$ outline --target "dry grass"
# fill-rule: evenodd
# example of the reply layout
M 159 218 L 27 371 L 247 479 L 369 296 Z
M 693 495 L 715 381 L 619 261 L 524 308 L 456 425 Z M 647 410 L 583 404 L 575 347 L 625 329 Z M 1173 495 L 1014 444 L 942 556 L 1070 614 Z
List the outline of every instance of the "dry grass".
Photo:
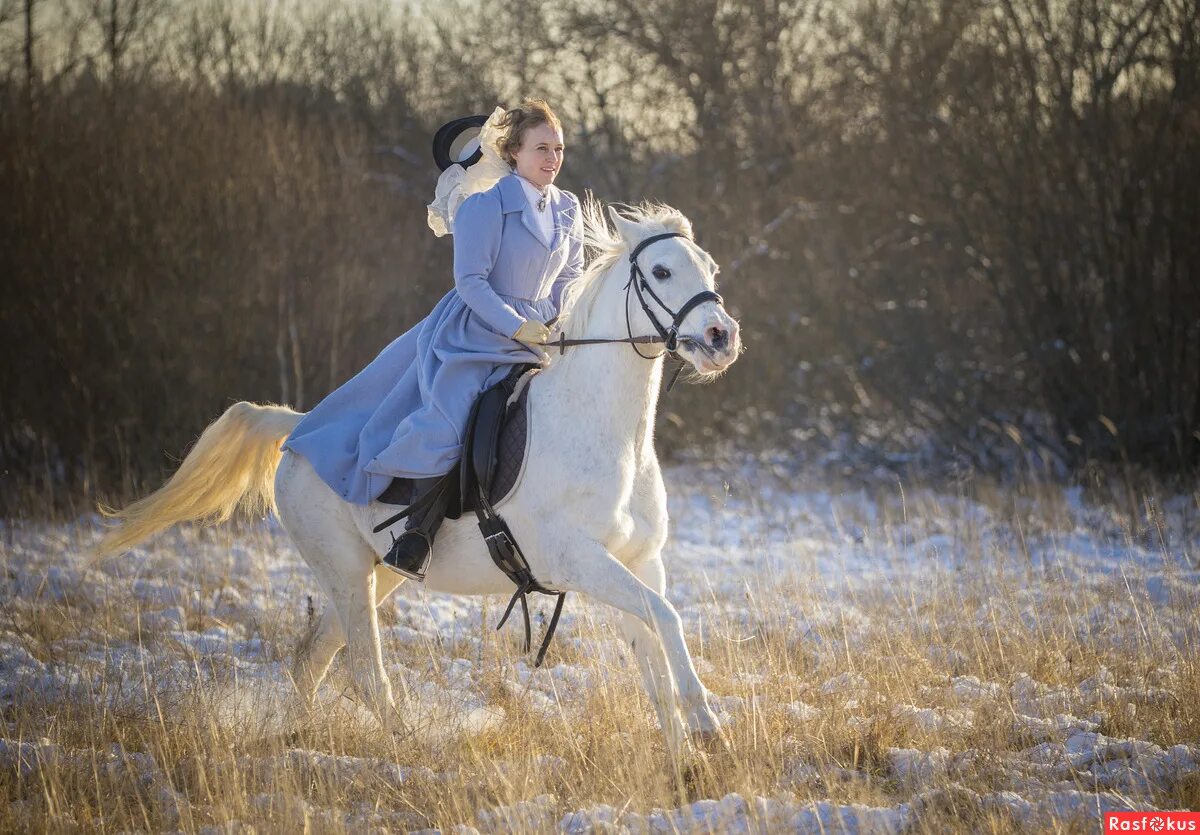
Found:
M 384 609 L 385 655 L 399 693 L 406 683 L 422 711 L 413 734 L 386 736 L 346 697 L 346 671 L 336 662 L 321 710 L 279 730 L 280 703 L 254 695 L 281 693 L 292 647 L 305 631 L 311 581 L 277 529 L 184 531 L 104 571 L 73 569 L 79 541 L 72 529 L 17 524 L 6 529 L 0 664 L 42 671 L 3 692 L 4 745 L 0 750 L 0 831 L 191 831 L 247 825 L 262 831 L 450 828 L 459 823 L 493 831 L 552 830 L 566 814 L 611 805 L 616 815 L 682 808 L 696 799 L 741 795 L 745 819 L 767 832 L 796 823 L 768 803 L 773 797 L 792 815 L 821 803 L 900 809 L 910 831 L 1022 832 L 1032 824 L 1060 832 L 1093 831 L 1096 819 L 1044 810 L 1031 819 L 996 801 L 999 792 L 1015 791 L 1035 807 L 1054 791 L 1108 796 L 1096 764 L 1040 763 L 1034 746 L 1064 741 L 1073 731 L 1044 731 L 1020 719 L 1031 706 L 1097 723 L 1102 735 L 1168 747 L 1200 741 L 1200 691 L 1195 588 L 1177 582 L 1154 605 L 1142 569 L 1122 558 L 1107 572 L 1080 569 L 1073 560 L 1082 550 L 1080 506 L 1059 488 L 977 489 L 968 497 L 884 486 L 789 508 L 783 521 L 742 530 L 740 547 L 752 565 L 673 544 L 670 595 L 682 612 L 699 670 L 727 716 L 727 747 L 713 745 L 707 763 L 678 774 L 670 763 L 636 672 L 622 653 L 610 612 L 575 599 L 544 670 L 529 675 L 514 631 L 494 632 L 495 600 L 481 617 L 475 603 L 437 635 L 422 595 L 408 589 Z M 1195 532 L 1181 529 L 1179 508 L 1195 497 L 1140 504 L 1165 510 L 1158 519 L 1123 515 L 1130 502 L 1088 505 L 1097 520 L 1086 542 L 1157 558 L 1154 584 L 1195 576 Z M 1168 809 L 1200 807 L 1200 773 L 1185 769 L 1159 774 L 1137 759 L 1148 778 L 1140 793 L 1118 780 L 1110 794 Z M 734 493 L 682 518 L 694 527 L 742 524 L 748 513 L 768 518 L 773 502 Z M 897 750 L 946 753 L 926 773 L 908 771 L 898 760 Z M 226 646 L 197 644 L 197 633 L 225 638 Z M 708 816 L 695 829 L 734 827 Z M 504 721 L 478 721 L 481 706 Z

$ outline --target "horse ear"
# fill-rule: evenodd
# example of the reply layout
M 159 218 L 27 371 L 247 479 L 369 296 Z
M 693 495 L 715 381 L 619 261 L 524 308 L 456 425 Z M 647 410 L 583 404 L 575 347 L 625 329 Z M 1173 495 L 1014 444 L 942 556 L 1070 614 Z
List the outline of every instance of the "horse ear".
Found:
M 609 215 L 615 226 L 618 233 L 629 246 L 635 246 L 643 236 L 640 229 L 639 225 L 633 221 L 627 219 L 618 213 L 612 205 L 607 207 Z

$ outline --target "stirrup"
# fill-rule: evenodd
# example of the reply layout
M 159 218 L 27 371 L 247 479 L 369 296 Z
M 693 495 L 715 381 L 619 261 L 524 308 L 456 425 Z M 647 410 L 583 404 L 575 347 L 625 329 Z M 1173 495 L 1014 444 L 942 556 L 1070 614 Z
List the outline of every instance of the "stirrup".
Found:
M 423 582 L 432 554 L 432 539 L 422 528 L 416 527 L 405 531 L 398 537 L 393 537 L 393 542 L 387 554 L 383 557 L 382 564 L 394 571 L 418 582 Z
M 404 531 L 397 538 L 394 534 L 392 544 L 382 561 L 385 566 L 409 578 L 422 583 L 431 558 L 433 540 L 444 519 L 450 496 L 450 490 L 445 476 L 428 479 L 422 479 L 414 483 L 419 495 L 410 506 Z M 421 508 L 417 515 L 411 514 L 415 508 Z

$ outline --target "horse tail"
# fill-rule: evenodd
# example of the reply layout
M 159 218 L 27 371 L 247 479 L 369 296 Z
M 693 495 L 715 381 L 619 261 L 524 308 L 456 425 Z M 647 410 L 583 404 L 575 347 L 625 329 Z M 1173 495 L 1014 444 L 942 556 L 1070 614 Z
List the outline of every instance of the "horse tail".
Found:
M 239 506 L 256 516 L 275 510 L 274 477 L 281 458 L 280 445 L 303 415 L 283 406 L 268 405 L 262 406 L 243 401 L 234 404 L 204 430 L 175 473 L 159 489 L 119 510 L 101 506 L 99 512 L 118 521 L 102 538 L 94 553 L 99 558 L 121 553 L 157 533 L 177 523 L 191 521 L 213 524 L 226 521 Z

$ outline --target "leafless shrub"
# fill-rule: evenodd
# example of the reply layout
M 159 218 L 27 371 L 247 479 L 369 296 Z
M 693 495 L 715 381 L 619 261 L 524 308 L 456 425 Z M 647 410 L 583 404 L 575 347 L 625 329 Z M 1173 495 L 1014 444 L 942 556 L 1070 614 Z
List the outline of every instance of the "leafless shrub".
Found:
M 424 145 L 441 120 L 530 94 L 555 100 L 570 129 L 566 186 L 629 202 L 651 196 L 681 208 L 723 266 L 722 292 L 743 323 L 748 353 L 717 386 L 681 389 L 664 403 L 662 445 L 669 452 L 723 438 L 844 452 L 853 465 L 900 467 L 949 460 L 988 470 L 1023 463 L 1060 474 L 1094 460 L 1185 471 L 1200 461 L 1200 304 L 1197 286 L 1200 10 L 1195 0 L 1093 0 L 942 3 L 875 0 L 856 5 L 770 0 L 586 0 L 545 5 L 448 2 L 405 12 L 373 0 L 337 7 L 217 0 L 184 6 L 141 0 L 94 4 L 40 0 L 0 6 L 0 186 L 6 195 L 0 262 L 6 288 L 0 349 L 21 360 L 0 370 L 0 454 L 7 470 L 85 492 L 156 473 L 231 398 L 273 398 L 308 407 L 422 315 L 449 286 L 449 250 L 422 226 L 435 174 Z

